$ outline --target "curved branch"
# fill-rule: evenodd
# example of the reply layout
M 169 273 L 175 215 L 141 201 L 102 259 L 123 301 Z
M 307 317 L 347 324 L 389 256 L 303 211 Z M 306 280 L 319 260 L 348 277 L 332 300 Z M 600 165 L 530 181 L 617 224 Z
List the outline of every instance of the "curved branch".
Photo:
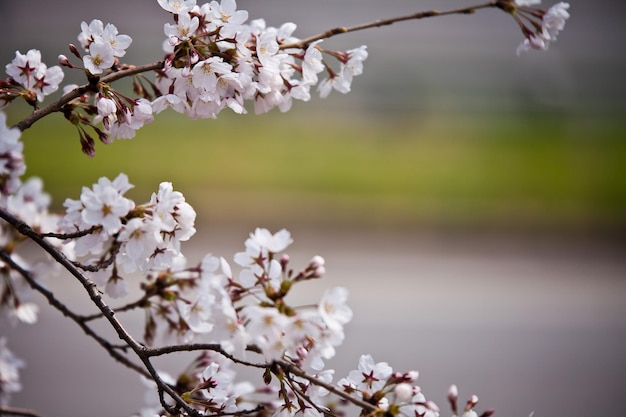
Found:
M 0 259 L 7 263 L 13 269 L 18 272 L 31 287 L 45 297 L 49 304 L 58 310 L 65 316 L 74 321 L 88 336 L 93 338 L 100 345 L 116 360 L 131 369 L 139 373 L 144 376 L 149 377 L 149 374 L 143 369 L 134 363 L 128 360 L 125 356 L 121 355 L 111 343 L 99 335 L 90 327 L 86 324 L 84 319 L 75 313 L 59 300 L 54 295 L 51 291 L 44 287 L 35 280 L 28 271 L 23 268 L 12 259 L 8 253 L 0 250 Z
M 234 363 L 257 368 L 267 368 L 271 366 L 271 364 L 262 364 L 245 361 L 237 358 L 224 350 L 220 344 L 187 344 L 183 345 L 175 345 L 156 348 L 149 348 L 145 349 L 146 356 L 155 357 L 177 352 L 185 352 L 209 350 L 220 354 Z M 260 353 L 259 348 L 253 345 L 248 345 L 245 350 L 253 352 Z
M 28 129 L 36 122 L 42 118 L 54 112 L 58 112 L 68 103 L 86 93 L 95 89 L 95 84 L 88 83 L 72 90 L 44 108 L 36 110 L 27 117 L 13 126 L 21 131 Z M 159 61 L 154 63 L 138 66 L 132 66 L 126 69 L 111 73 L 99 79 L 99 82 L 106 83 L 110 83 L 126 77 L 146 72 L 163 68 L 164 62 Z
M 444 11 L 432 10 L 386 19 L 382 19 L 367 23 L 348 27 L 339 27 L 331 29 L 317 35 L 312 36 L 290 44 L 284 44 L 280 46 L 281 49 L 300 48 L 305 48 L 312 43 L 316 41 L 329 38 L 341 34 L 359 31 L 367 29 L 390 25 L 398 22 L 410 20 L 417 20 L 425 18 L 448 15 L 461 14 L 471 14 L 480 9 L 499 7 L 498 1 L 491 1 L 485 4 Z
M 25 223 L 14 216 L 3 208 L 0 208 L 0 217 L 25 236 L 29 238 L 49 254 L 51 255 L 54 260 L 62 266 L 82 284 L 92 301 L 98 308 L 116 332 L 119 338 L 125 342 L 134 352 L 143 364 L 151 378 L 157 385 L 159 391 L 166 393 L 175 401 L 177 408 L 181 408 L 187 413 L 192 416 L 200 416 L 199 412 L 191 407 L 167 384 L 161 378 L 151 362 L 149 357 L 145 354 L 146 348 L 135 340 L 126 330 L 121 323 L 115 316 L 115 312 L 107 304 L 103 299 L 95 283 L 80 272 L 64 254 L 59 251 L 29 226 Z M 162 405 L 167 409 L 173 409 L 162 399 Z

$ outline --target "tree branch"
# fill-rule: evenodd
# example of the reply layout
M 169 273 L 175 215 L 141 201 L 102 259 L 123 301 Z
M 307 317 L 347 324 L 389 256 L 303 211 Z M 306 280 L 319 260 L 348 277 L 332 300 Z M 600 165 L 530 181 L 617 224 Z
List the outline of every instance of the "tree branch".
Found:
M 359 31 L 372 28 L 390 25 L 398 22 L 410 20 L 417 20 L 425 18 L 448 15 L 461 14 L 471 14 L 480 9 L 498 7 L 498 1 L 493 1 L 479 5 L 456 9 L 444 11 L 433 10 L 420 12 L 408 15 L 385 19 L 382 19 L 367 23 L 348 27 L 339 27 L 331 29 L 317 35 L 312 36 L 290 44 L 284 44 L 279 47 L 282 49 L 301 48 L 305 48 L 312 43 L 316 41 L 329 38 L 341 34 Z
M 100 310 L 121 339 L 132 349 L 144 365 L 151 379 L 155 381 L 160 392 L 166 393 L 175 401 L 178 409 L 182 409 L 192 416 L 200 416 L 200 413 L 195 410 L 191 407 L 168 385 L 161 379 L 145 352 L 147 349 L 139 343 L 128 333 L 119 320 L 115 317 L 115 313 L 106 303 L 94 282 L 81 274 L 81 273 L 64 254 L 59 251 L 25 223 L 18 219 L 3 208 L 0 208 L 0 217 L 6 221 L 23 235 L 29 238 L 49 254 L 82 284 L 92 301 Z M 173 410 L 162 398 L 161 404 L 168 410 Z
M 156 348 L 150 348 L 145 350 L 146 355 L 150 357 L 154 357 L 177 352 L 185 352 L 209 350 L 220 354 L 235 363 L 251 367 L 260 368 L 266 368 L 271 365 L 266 363 L 262 364 L 249 362 L 237 358 L 225 351 L 220 344 L 187 344 L 185 345 L 175 345 Z M 253 345 L 248 345 L 245 350 L 253 352 L 260 353 L 259 348 Z
M 315 385 L 320 386 L 340 397 L 350 402 L 363 410 L 370 412 L 377 410 L 377 407 L 369 403 L 359 399 L 349 394 L 348 394 L 331 384 L 321 381 L 314 376 L 310 375 L 298 367 L 290 363 L 283 361 L 277 361 L 276 364 L 282 368 L 286 372 L 307 380 Z

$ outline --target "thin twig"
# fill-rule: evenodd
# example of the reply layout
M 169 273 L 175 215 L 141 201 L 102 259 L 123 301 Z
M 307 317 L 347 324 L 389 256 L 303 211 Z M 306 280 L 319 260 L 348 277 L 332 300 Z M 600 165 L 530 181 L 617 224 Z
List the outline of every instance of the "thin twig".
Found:
M 280 45 L 280 49 L 305 48 L 312 43 L 316 41 L 329 38 L 338 35 L 373 28 L 390 25 L 398 22 L 410 20 L 417 20 L 425 18 L 448 15 L 461 14 L 471 14 L 480 9 L 498 7 L 498 1 L 492 1 L 484 4 L 457 9 L 444 11 L 433 10 L 420 12 L 408 15 L 385 19 L 382 19 L 367 23 L 348 27 L 339 27 L 328 30 L 324 32 L 301 40 L 293 43 Z
M 333 385 L 332 385 L 320 380 L 314 376 L 310 375 L 298 367 L 290 363 L 283 361 L 277 361 L 276 364 L 280 366 L 286 372 L 307 380 L 315 385 L 320 386 L 340 397 L 348 401 L 366 411 L 371 412 L 377 410 L 376 406 L 364 401 L 344 392 Z
M 115 346 L 99 335 L 90 327 L 85 322 L 82 317 L 75 313 L 59 300 L 55 296 L 52 292 L 37 282 L 31 275 L 31 274 L 14 261 L 9 254 L 4 251 L 0 251 L 0 259 L 7 263 L 13 269 L 18 272 L 33 289 L 41 294 L 47 299 L 48 303 L 59 311 L 65 316 L 72 320 L 90 337 L 91 337 L 107 351 L 113 358 L 129 368 L 137 372 L 146 377 L 150 375 L 143 369 L 118 352 Z
M 220 354 L 235 363 L 251 367 L 260 368 L 264 369 L 270 367 L 270 364 L 265 363 L 263 364 L 249 362 L 237 358 L 225 351 L 220 344 L 186 344 L 184 345 L 175 345 L 156 348 L 147 348 L 145 351 L 146 355 L 150 357 L 154 357 L 177 352 L 206 351 L 206 350 L 213 351 Z M 245 350 L 259 353 L 260 351 L 258 347 L 254 345 L 248 345 Z
M 137 300 L 133 302 L 124 305 L 113 309 L 117 313 L 129 311 L 144 306 L 149 297 L 144 295 L 144 296 Z M 91 321 L 98 319 L 103 318 L 103 313 L 99 312 L 101 313 L 96 313 L 91 315 L 87 315 L 81 316 L 81 320 L 86 322 Z

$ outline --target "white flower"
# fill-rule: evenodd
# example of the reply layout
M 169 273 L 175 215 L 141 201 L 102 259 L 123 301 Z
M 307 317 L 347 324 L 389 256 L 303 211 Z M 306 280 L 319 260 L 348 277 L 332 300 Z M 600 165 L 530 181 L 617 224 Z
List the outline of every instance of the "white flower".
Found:
M 190 13 L 182 13 L 178 15 L 178 20 L 176 24 L 164 24 L 164 33 L 170 40 L 170 45 L 177 45 L 183 40 L 189 39 L 189 37 L 194 35 L 199 26 L 199 20 L 197 16 L 191 17 Z
M 35 93 L 38 101 L 43 101 L 44 97 L 56 91 L 64 77 L 64 73 L 59 66 L 55 66 L 48 68 L 45 64 L 41 62 L 41 54 L 39 50 L 31 49 L 24 55 L 17 51 L 15 57 L 12 62 L 6 65 L 6 72 L 17 82 L 27 89 Z
M 97 19 L 93 19 L 88 25 L 84 20 L 81 24 L 81 31 L 77 37 L 81 45 L 85 51 L 89 52 L 89 47 L 97 38 L 101 38 L 103 34 L 104 30 L 104 26 L 103 22 Z
M 127 274 L 135 271 L 144 269 L 148 258 L 163 240 L 160 233 L 160 229 L 152 222 L 147 222 L 139 218 L 132 218 L 124 226 L 118 237 L 118 241 L 124 243 L 121 254 L 118 257 L 118 263 Z
M 222 0 L 220 4 L 216 1 L 210 2 L 210 12 L 211 14 L 210 25 L 206 28 L 211 31 L 220 26 L 220 36 L 223 38 L 227 38 L 234 37 L 235 33 L 239 30 L 241 25 L 248 19 L 248 12 L 244 10 L 236 10 L 236 0 Z
M 35 77 L 35 86 L 34 86 L 38 101 L 43 101 L 44 97 L 51 94 L 56 91 L 57 91 L 60 84 L 64 78 L 64 74 L 60 66 L 54 66 L 46 69 L 41 77 Z
M 174 14 L 180 14 L 191 11 L 196 4 L 196 0 L 158 0 L 159 5 L 165 10 Z
M 348 323 L 352 318 L 352 310 L 348 307 L 346 303 L 348 296 L 348 290 L 342 287 L 337 287 L 327 290 L 326 290 L 318 307 L 318 311 L 324 322 L 331 330 L 341 330 L 344 324 Z
M 122 225 L 121 218 L 127 215 L 130 210 L 134 208 L 134 203 L 130 200 L 123 197 L 122 194 L 130 188 L 127 177 L 122 173 L 112 182 L 103 176 L 91 189 L 84 187 L 80 199 L 84 207 L 81 213 L 81 217 L 87 226 L 102 226 L 105 232 L 109 234 L 113 234 L 119 231 Z
M 305 83 L 315 84 L 318 80 L 317 74 L 323 71 L 325 67 L 322 61 L 322 54 L 317 45 L 322 41 L 316 41 L 311 44 L 306 50 L 302 64 L 302 78 Z
M 187 302 L 180 300 L 177 301 L 177 306 L 181 316 L 185 321 L 193 332 L 200 333 L 209 333 L 213 328 L 213 323 L 211 322 L 212 314 L 212 310 L 215 303 L 215 297 L 211 294 L 203 293 L 194 302 Z
M 257 228 L 253 234 L 251 234 L 247 242 L 251 240 L 261 248 L 273 253 L 278 253 L 284 251 L 293 241 L 290 232 L 285 229 L 282 229 L 273 235 L 268 229 L 262 228 Z
M 347 51 L 349 57 L 342 71 L 347 72 L 350 76 L 354 76 L 361 75 L 363 71 L 363 62 L 368 56 L 367 48 L 364 44 L 363 46 Z
M 14 59 L 5 67 L 6 73 L 14 79 L 14 80 L 29 89 L 34 83 L 34 77 L 43 73 L 40 50 L 30 49 L 25 55 L 17 51 Z
M 113 51 L 113 55 L 117 57 L 122 57 L 126 54 L 126 50 L 132 42 L 132 38 L 130 36 L 123 34 L 118 34 L 118 29 L 114 25 L 109 23 L 105 27 L 102 33 L 102 37 L 104 41 L 108 43 L 111 47 Z
M 391 375 L 393 371 L 391 367 L 385 362 L 375 363 L 371 355 L 362 355 L 359 360 L 358 370 L 350 371 L 349 376 L 339 381 L 337 385 L 344 386 L 349 386 L 361 391 L 366 391 L 371 394 L 383 388 L 387 380 Z
M 100 74 L 105 70 L 112 67 L 114 63 L 114 58 L 113 49 L 110 44 L 101 39 L 96 39 L 89 47 L 90 55 L 85 55 L 83 58 L 83 64 L 88 71 L 93 74 Z
M 279 61 L 276 55 L 280 51 L 275 33 L 268 32 L 264 32 L 259 36 L 257 37 L 256 46 L 256 50 L 259 61 L 264 67 L 273 68 L 278 68 Z
M 220 57 L 211 57 L 207 59 L 199 62 L 192 68 L 193 84 L 196 88 L 201 88 L 207 91 L 215 91 L 217 84 L 219 75 L 231 73 L 232 67 L 233 66 L 227 63 Z

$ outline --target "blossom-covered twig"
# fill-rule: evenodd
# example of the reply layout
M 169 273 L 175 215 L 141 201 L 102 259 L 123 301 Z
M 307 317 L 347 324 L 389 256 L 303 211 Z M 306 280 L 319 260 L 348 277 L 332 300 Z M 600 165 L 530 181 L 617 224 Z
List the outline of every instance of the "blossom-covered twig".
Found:
M 61 111 L 63 107 L 71 101 L 89 92 L 97 91 L 96 86 L 98 82 L 103 83 L 110 83 L 131 76 L 151 71 L 157 70 L 163 67 L 163 61 L 157 62 L 139 66 L 135 66 L 112 73 L 100 78 L 95 78 L 94 81 L 71 90 L 58 99 L 41 109 L 36 110 L 30 115 L 20 121 L 13 126 L 21 131 L 23 131 L 31 127 L 35 122 L 52 113 Z

